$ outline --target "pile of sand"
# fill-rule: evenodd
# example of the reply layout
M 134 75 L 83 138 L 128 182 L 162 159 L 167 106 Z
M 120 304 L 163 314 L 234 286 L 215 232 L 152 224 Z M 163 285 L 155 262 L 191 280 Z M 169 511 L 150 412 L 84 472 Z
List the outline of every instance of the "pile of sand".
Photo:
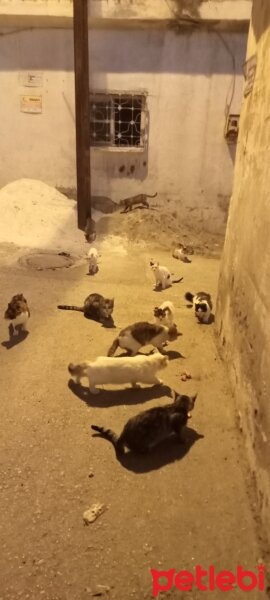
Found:
M 28 179 L 22 179 L 8 184 L 0 190 L 0 242 L 11 242 L 17 246 L 35 249 L 55 251 L 66 251 L 81 256 L 85 255 L 87 248 L 85 242 L 84 233 L 77 228 L 77 203 L 52 187 L 40 181 Z M 135 209 L 128 213 L 122 213 L 118 210 L 109 216 L 109 211 L 115 211 L 114 203 L 104 206 L 106 198 L 99 198 L 99 203 L 93 202 L 92 216 L 96 223 L 97 238 L 93 245 L 98 246 L 104 236 L 116 236 L 124 240 L 148 243 L 155 246 L 171 250 L 179 241 L 192 247 L 196 253 L 205 255 L 220 256 L 223 243 L 223 237 L 202 231 L 191 229 L 184 225 L 176 212 L 172 213 L 160 206 L 152 209 Z
M 54 188 L 40 181 L 28 179 L 21 179 L 8 184 L 0 190 L 0 242 L 10 242 L 22 247 L 58 251 L 66 251 L 74 253 L 80 256 L 86 253 L 84 234 L 77 227 L 77 205 L 75 201 L 69 199 Z
M 118 212 L 105 217 L 99 213 L 99 216 L 92 214 L 97 221 L 96 225 L 97 235 L 100 236 L 108 234 L 120 236 L 131 241 L 150 243 L 152 246 L 161 247 L 170 251 L 180 242 L 192 247 L 196 254 L 200 254 L 219 257 L 221 254 L 224 240 L 223 236 L 209 233 L 201 230 L 188 228 L 181 220 L 176 213 L 166 212 L 161 207 L 154 209 L 135 209 L 127 213 Z

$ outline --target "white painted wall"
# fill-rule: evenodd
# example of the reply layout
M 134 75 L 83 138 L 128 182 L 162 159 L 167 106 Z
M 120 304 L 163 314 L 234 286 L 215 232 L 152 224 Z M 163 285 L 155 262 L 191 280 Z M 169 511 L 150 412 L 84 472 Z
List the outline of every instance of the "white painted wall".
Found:
M 192 218 L 194 223 L 216 231 L 224 228 L 226 220 L 226 201 L 232 190 L 233 160 L 223 137 L 225 103 L 230 91 L 233 78 L 232 59 L 218 35 L 204 32 L 190 32 L 178 34 L 164 29 L 150 30 L 116 30 L 106 29 L 90 31 L 91 85 L 93 89 L 134 91 L 147 90 L 150 115 L 149 147 L 148 154 L 91 149 L 93 194 L 108 195 L 116 200 L 124 196 L 142 191 L 153 193 L 158 190 L 160 200 L 176 203 L 184 219 Z M 0 115 L 1 123 L 0 154 L 1 158 L 0 185 L 21 177 L 37 178 L 56 186 L 71 187 L 76 185 L 75 163 L 74 83 L 72 31 L 68 29 L 38 29 L 0 37 Z M 236 59 L 235 93 L 231 111 L 239 113 L 242 95 L 242 68 L 246 46 L 246 33 L 222 33 Z M 20 113 L 19 95 L 42 93 L 44 110 L 40 116 Z M 20 85 L 19 72 L 36 70 L 44 73 L 43 88 L 24 88 Z M 124 164 L 128 172 L 130 164 L 136 166 L 133 175 L 120 174 L 118 168 Z
M 204 32 L 196 32 L 177 35 L 173 32 L 162 30 L 142 31 L 91 31 L 91 58 L 95 68 L 91 82 L 93 88 L 119 90 L 149 90 L 148 105 L 150 113 L 149 147 L 148 155 L 131 154 L 92 149 L 93 191 L 117 199 L 143 191 L 151 193 L 158 191 L 161 201 L 169 199 L 177 205 L 184 219 L 193 219 L 200 228 L 200 223 L 215 231 L 224 229 L 226 222 L 226 210 L 231 192 L 233 172 L 233 158 L 228 146 L 223 137 L 225 121 L 224 110 L 234 82 L 235 90 L 231 111 L 239 114 L 242 97 L 242 68 L 246 47 L 246 34 L 222 34 L 235 57 L 236 65 L 235 78 L 232 67 L 232 59 L 218 35 Z M 119 166 L 126 165 L 125 173 L 132 163 L 135 167 L 134 175 L 127 177 L 119 174 Z M 147 169 L 142 165 L 146 159 Z
M 1 125 L 0 148 L 0 185 L 2 186 L 10 181 L 25 177 L 40 179 L 48 184 L 74 186 L 76 179 L 75 151 L 74 90 L 73 57 L 73 39 L 71 30 L 32 30 L 0 37 L 0 119 Z M 42 114 L 28 114 L 20 112 L 20 95 L 32 95 L 42 95 L 43 109 Z M 20 74 L 27 71 L 43 73 L 44 81 L 42 88 L 23 87 L 20 83 Z M 9 34 L 9 29 L 1 31 Z

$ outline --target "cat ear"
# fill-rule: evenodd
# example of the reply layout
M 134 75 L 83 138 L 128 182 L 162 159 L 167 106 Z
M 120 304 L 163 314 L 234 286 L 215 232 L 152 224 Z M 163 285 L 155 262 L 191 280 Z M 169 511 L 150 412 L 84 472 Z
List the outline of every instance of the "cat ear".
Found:
M 194 404 L 198 395 L 197 393 L 193 396 L 191 396 L 191 398 L 193 402 Z

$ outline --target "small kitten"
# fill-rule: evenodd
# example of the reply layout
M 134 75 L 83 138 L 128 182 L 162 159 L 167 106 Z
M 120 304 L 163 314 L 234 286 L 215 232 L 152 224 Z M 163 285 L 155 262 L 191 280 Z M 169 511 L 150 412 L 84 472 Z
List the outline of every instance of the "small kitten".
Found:
M 19 334 L 20 330 L 27 331 L 27 325 L 30 315 L 30 311 L 27 302 L 26 298 L 22 294 L 14 295 L 9 303 L 4 315 L 4 318 L 9 321 L 10 335 L 14 335 Z
M 156 323 L 168 327 L 172 327 L 174 324 L 175 309 L 173 303 L 169 301 L 164 301 L 159 307 L 155 307 L 154 310 L 154 315 L 156 319 Z
M 168 341 L 175 341 L 180 334 L 178 333 L 176 325 L 170 327 L 144 322 L 137 322 L 121 330 L 118 336 L 113 342 L 108 352 L 108 356 L 113 356 L 115 353 L 118 347 L 125 349 L 133 356 L 135 356 L 141 347 L 151 344 L 158 349 L 160 353 L 163 353 L 163 344 Z
M 192 261 L 188 258 L 186 249 L 183 244 L 179 244 L 179 248 L 175 248 L 172 254 L 173 257 L 180 260 L 185 263 L 191 263 Z
M 128 212 L 132 210 L 133 206 L 140 205 L 142 205 L 149 209 L 149 204 L 147 200 L 147 198 L 153 198 L 157 196 L 157 192 L 153 195 L 141 194 L 123 199 L 119 202 L 119 206 L 124 208 L 124 210 L 120 212 L 124 213 Z
M 159 289 L 161 286 L 163 290 L 167 288 L 172 286 L 173 283 L 177 283 L 183 280 L 183 277 L 180 278 L 176 280 L 172 280 L 172 276 L 169 270 L 164 266 L 160 266 L 158 262 L 154 262 L 152 259 L 150 262 L 150 268 L 152 269 L 155 279 L 156 282 L 153 289 Z
M 96 238 L 96 226 L 95 222 L 91 217 L 87 217 L 87 219 L 85 229 L 84 231 L 85 235 L 85 240 L 89 243 L 93 242 Z
M 193 294 L 189 292 L 185 293 L 185 298 L 188 302 L 193 304 L 195 312 L 195 315 L 201 323 L 209 323 L 212 312 L 213 307 L 211 298 L 210 294 L 203 292 L 198 292 L 197 294 Z
M 98 269 L 98 257 L 99 257 L 97 249 L 93 247 L 91 247 L 88 253 L 87 258 L 88 263 L 89 267 L 89 271 L 88 269 L 89 274 L 93 275 L 97 273 Z
M 58 305 L 58 308 L 64 310 L 73 310 L 83 312 L 85 317 L 99 322 L 105 322 L 112 319 L 112 315 L 114 307 L 114 299 L 104 298 L 101 294 L 95 293 L 91 293 L 85 300 L 83 306 L 80 307 L 71 305 Z
M 117 455 L 125 454 L 125 447 L 136 453 L 146 453 L 163 440 L 170 437 L 173 433 L 177 435 L 179 441 L 183 441 L 182 434 L 190 416 L 189 412 L 193 410 L 197 395 L 191 397 L 174 393 L 174 402 L 164 406 L 156 407 L 146 410 L 131 418 L 127 422 L 119 437 L 113 431 L 92 424 L 91 428 L 113 444 Z
M 148 384 L 162 384 L 161 380 L 157 378 L 156 374 L 158 370 L 164 369 L 168 363 L 168 357 L 156 353 L 149 356 L 143 355 L 139 355 L 133 358 L 127 356 L 115 358 L 103 357 L 98 357 L 94 362 L 88 361 L 77 365 L 69 364 L 68 369 L 71 375 L 75 377 L 77 383 L 81 382 L 82 377 L 88 377 L 89 385 L 90 392 L 97 394 L 100 390 L 96 389 L 96 384 L 118 384 L 129 383 L 134 387 L 138 387 L 138 382 Z

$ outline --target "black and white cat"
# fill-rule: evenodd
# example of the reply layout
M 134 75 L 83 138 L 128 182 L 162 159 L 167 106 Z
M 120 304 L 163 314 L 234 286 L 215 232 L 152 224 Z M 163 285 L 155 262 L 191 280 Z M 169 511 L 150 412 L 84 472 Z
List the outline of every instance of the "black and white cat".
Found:
M 142 347 L 148 345 L 152 345 L 157 348 L 163 354 L 163 344 L 168 341 L 175 341 L 180 334 L 177 330 L 176 324 L 170 327 L 144 322 L 137 322 L 132 325 L 127 327 L 121 331 L 118 336 L 113 342 L 108 352 L 108 356 L 113 356 L 118 348 L 119 347 L 128 351 L 134 357 Z
M 152 260 L 150 262 L 150 267 L 153 272 L 155 279 L 155 281 L 154 290 L 162 288 L 162 290 L 171 287 L 173 283 L 177 283 L 182 281 L 183 277 L 180 278 L 175 280 L 172 279 L 172 275 L 168 269 L 167 267 L 159 265 L 159 262 L 156 262 Z
M 170 301 L 164 301 L 159 307 L 155 307 L 154 310 L 154 315 L 157 324 L 166 326 L 167 327 L 172 327 L 174 324 L 175 312 L 175 308 L 172 302 Z
M 157 376 L 157 371 L 166 368 L 168 361 L 168 356 L 162 356 L 159 352 L 151 355 L 139 355 L 134 357 L 126 356 L 114 358 L 112 357 L 99 357 L 94 361 L 87 361 L 75 365 L 71 363 L 68 367 L 69 372 L 75 379 L 77 383 L 81 383 L 81 379 L 84 377 L 88 378 L 90 392 L 96 394 L 100 391 L 96 389 L 96 385 L 105 384 L 120 384 L 129 383 L 134 387 L 138 387 L 138 383 L 153 384 L 151 385 L 162 384 L 162 382 Z
M 92 424 L 91 428 L 113 444 L 118 455 L 125 453 L 125 447 L 136 453 L 146 453 L 160 442 L 173 434 L 177 435 L 179 441 L 183 442 L 183 430 L 187 424 L 190 414 L 194 407 L 197 395 L 191 397 L 174 393 L 174 402 L 165 406 L 155 407 L 142 412 L 128 420 L 120 436 L 117 436 L 112 430 Z
M 210 294 L 203 292 L 198 292 L 197 294 L 193 294 L 188 291 L 185 295 L 186 300 L 193 305 L 195 311 L 195 315 L 200 322 L 205 324 L 210 322 L 210 319 L 212 314 L 212 310 L 213 306 Z
M 58 305 L 58 309 L 67 310 L 71 310 L 78 311 L 83 313 L 85 317 L 102 323 L 112 321 L 112 315 L 114 307 L 114 299 L 105 298 L 101 294 L 95 293 L 91 293 L 85 300 L 83 306 L 65 305 Z
M 4 318 L 9 322 L 9 330 L 10 336 L 14 335 L 19 334 L 20 330 L 25 332 L 27 329 L 28 321 L 30 317 L 30 312 L 26 298 L 21 294 L 17 294 L 12 297 L 4 314 Z

